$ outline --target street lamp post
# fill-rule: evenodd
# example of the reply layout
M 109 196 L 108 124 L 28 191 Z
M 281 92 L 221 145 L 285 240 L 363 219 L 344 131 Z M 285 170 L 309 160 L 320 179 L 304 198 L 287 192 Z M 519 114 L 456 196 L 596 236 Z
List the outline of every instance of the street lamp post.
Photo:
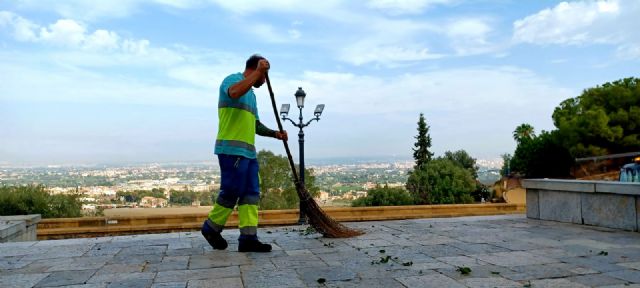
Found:
M 299 114 L 298 123 L 287 117 L 290 108 L 290 104 L 283 104 L 280 111 L 281 116 L 283 120 L 289 120 L 294 126 L 299 128 L 299 167 L 300 183 L 304 186 L 305 181 L 305 177 L 304 173 L 305 169 L 304 158 L 304 133 L 303 128 L 308 126 L 314 120 L 319 121 L 325 105 L 321 104 L 317 105 L 314 111 L 314 118 L 310 119 L 308 122 L 304 123 L 302 114 L 302 110 L 304 106 L 304 101 L 306 94 L 300 86 L 295 94 L 297 107 L 299 108 Z M 301 204 L 300 209 L 298 224 L 306 224 L 307 220 Z

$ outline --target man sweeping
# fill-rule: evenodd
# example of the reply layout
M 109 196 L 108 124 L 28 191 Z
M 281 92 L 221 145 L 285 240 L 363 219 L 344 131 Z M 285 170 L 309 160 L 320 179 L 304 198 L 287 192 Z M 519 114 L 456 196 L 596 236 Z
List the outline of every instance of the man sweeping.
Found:
M 202 227 L 201 232 L 210 245 L 215 249 L 223 250 L 227 248 L 227 242 L 220 234 L 223 229 L 228 218 L 237 204 L 238 208 L 240 234 L 238 252 L 271 252 L 272 246 L 259 241 L 257 236 L 258 214 L 258 205 L 260 199 L 258 165 L 255 146 L 255 134 L 274 138 L 286 141 L 288 137 L 286 131 L 275 131 L 266 127 L 259 121 L 256 97 L 253 91 L 253 87 L 258 88 L 265 83 L 265 77 L 270 67 L 268 60 L 259 55 L 253 55 L 247 60 L 244 72 L 232 74 L 226 77 L 220 86 L 218 107 L 219 127 L 215 147 L 215 154 L 217 154 L 221 171 L 221 185 L 217 200 Z

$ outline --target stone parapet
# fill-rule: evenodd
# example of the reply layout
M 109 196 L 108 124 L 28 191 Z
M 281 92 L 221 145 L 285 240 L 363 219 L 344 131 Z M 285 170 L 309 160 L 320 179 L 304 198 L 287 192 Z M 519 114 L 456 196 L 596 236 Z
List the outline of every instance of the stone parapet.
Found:
M 38 214 L 33 214 L 31 215 L 1 216 L 0 217 L 0 243 L 9 242 L 33 241 L 37 240 L 37 225 L 41 220 L 41 216 Z
M 190 214 L 120 217 L 92 217 L 45 219 L 38 225 L 38 238 L 42 240 L 47 239 L 59 239 L 122 235 L 156 233 L 162 233 L 199 230 L 203 222 L 207 218 L 207 213 Z M 521 204 L 493 203 L 483 204 L 424 205 L 398 206 L 356 207 L 327 207 L 323 208 L 325 212 L 337 221 L 371 221 L 428 218 L 492 215 L 521 214 L 525 212 L 525 205 Z M 258 213 L 260 227 L 269 226 L 296 225 L 299 217 L 297 208 L 288 210 L 266 210 Z M 228 218 L 227 227 L 237 227 L 238 223 L 237 211 Z
M 597 226 L 634 231 L 640 231 L 640 183 L 623 183 L 607 181 L 590 181 L 543 179 L 529 179 L 522 182 L 527 191 L 527 218 L 547 220 Z

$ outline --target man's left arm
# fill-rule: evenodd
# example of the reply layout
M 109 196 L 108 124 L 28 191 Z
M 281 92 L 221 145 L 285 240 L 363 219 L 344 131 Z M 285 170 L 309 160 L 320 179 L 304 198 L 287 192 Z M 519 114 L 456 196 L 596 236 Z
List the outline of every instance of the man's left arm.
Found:
M 268 128 L 258 120 L 256 120 L 256 134 L 257 134 L 261 136 L 270 137 L 278 139 L 287 141 L 288 139 L 287 132 L 285 131 L 280 131 L 272 130 Z

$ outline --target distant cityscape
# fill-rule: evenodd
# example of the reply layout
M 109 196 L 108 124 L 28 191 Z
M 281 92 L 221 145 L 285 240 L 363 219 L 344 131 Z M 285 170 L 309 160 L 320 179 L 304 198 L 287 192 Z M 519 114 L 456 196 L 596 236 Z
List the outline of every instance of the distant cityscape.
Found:
M 162 207 L 173 206 L 169 200 L 175 191 L 186 191 L 209 195 L 216 193 L 219 188 L 220 174 L 218 165 L 214 162 L 201 162 L 197 163 L 183 163 L 123 165 L 97 165 L 67 166 L 49 165 L 45 167 L 0 167 L 0 185 L 44 185 L 51 194 L 82 193 L 83 210 L 89 214 L 101 209 L 128 207 Z M 393 161 L 360 159 L 349 164 L 344 161 L 314 161 L 306 168 L 312 168 L 316 177 L 316 184 L 320 189 L 320 195 L 317 200 L 321 205 L 332 206 L 347 206 L 355 199 L 366 196 L 368 190 L 380 185 L 387 185 L 391 187 L 404 187 L 409 173 L 415 163 L 411 160 L 397 160 Z M 491 184 L 499 179 L 499 170 L 502 165 L 502 159 L 481 159 L 476 161 L 479 167 L 478 180 L 484 184 Z M 158 197 L 146 196 L 133 203 L 123 198 L 122 194 L 134 191 L 154 191 Z M 191 202 L 191 206 L 201 206 L 200 200 Z

